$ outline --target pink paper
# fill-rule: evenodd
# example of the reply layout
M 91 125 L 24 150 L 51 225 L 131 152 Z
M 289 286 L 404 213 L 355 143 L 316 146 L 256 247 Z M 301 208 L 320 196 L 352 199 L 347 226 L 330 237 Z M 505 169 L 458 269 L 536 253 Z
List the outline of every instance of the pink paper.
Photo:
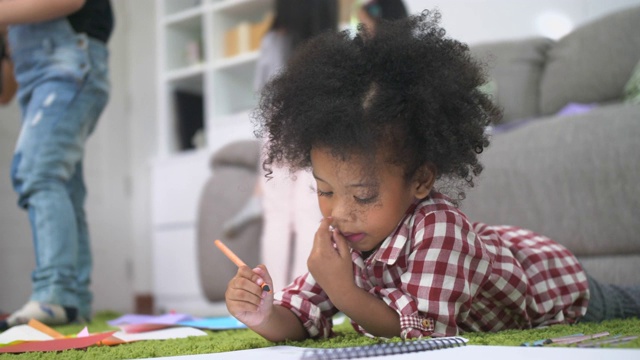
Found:
M 182 322 L 187 321 L 192 321 L 197 319 L 189 315 L 184 314 L 168 313 L 169 314 L 157 315 L 127 314 L 113 320 L 108 321 L 109 325 L 118 327 L 123 331 L 129 333 L 137 333 L 162 329 L 177 325 Z
M 119 328 L 123 331 L 127 333 L 136 333 L 145 332 L 163 329 L 174 326 L 173 325 L 153 324 L 131 324 L 129 325 L 119 325 Z
M 112 335 L 115 331 L 108 332 L 91 335 L 84 337 L 57 339 L 42 341 L 35 341 L 0 347 L 0 353 L 18 353 L 40 351 L 40 352 L 51 351 L 59 351 L 71 349 L 81 349 L 96 344 Z
M 78 332 L 77 337 L 85 337 L 90 336 L 89 331 L 88 333 L 88 328 L 85 326 L 83 330 L 79 333 Z

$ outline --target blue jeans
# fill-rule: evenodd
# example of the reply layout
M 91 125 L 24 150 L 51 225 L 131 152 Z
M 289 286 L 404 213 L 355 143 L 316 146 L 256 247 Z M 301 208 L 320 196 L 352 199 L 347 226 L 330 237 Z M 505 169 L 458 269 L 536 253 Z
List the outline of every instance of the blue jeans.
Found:
M 587 275 L 589 284 L 590 296 L 587 312 L 581 321 L 586 322 L 599 322 L 614 319 L 623 319 L 633 317 L 640 318 L 640 286 L 621 286 L 610 284 L 604 284 Z
M 46 22 L 13 26 L 9 27 L 9 37 L 16 78 L 19 84 L 18 97 L 22 112 L 22 127 L 13 158 L 11 173 L 13 186 L 18 196 L 18 205 L 28 211 L 35 251 L 36 267 L 32 274 L 32 300 L 76 308 L 80 317 L 90 318 L 92 297 L 89 287 L 92 268 L 89 234 L 84 207 L 86 192 L 83 176 L 83 158 L 86 140 L 93 131 L 99 117 L 107 102 L 109 93 L 108 70 L 108 52 L 104 43 L 81 34 L 76 34 L 66 18 Z

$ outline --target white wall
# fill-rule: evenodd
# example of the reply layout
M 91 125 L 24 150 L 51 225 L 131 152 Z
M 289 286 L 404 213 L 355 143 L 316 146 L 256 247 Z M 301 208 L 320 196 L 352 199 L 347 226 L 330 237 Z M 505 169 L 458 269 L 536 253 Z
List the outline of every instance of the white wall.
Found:
M 133 269 L 133 287 L 135 294 L 150 294 L 152 290 L 151 231 L 151 159 L 156 154 L 157 124 L 156 113 L 157 107 L 156 76 L 156 27 L 155 23 L 156 0 L 139 0 L 133 1 L 119 0 L 126 5 L 122 15 L 127 18 L 128 28 L 127 56 L 128 70 L 129 124 L 129 141 L 131 145 L 130 164 L 132 203 L 131 251 L 134 255 Z
M 156 149 L 155 109 L 156 105 L 155 79 L 156 69 L 155 18 L 156 4 L 154 0 L 113 0 L 117 24 L 111 43 L 112 94 L 110 102 L 93 137 L 89 140 L 86 157 L 86 175 L 89 192 L 87 210 L 93 239 L 95 308 L 122 311 L 133 311 L 133 294 L 152 292 L 150 225 L 150 161 Z M 450 36 L 471 44 L 486 41 L 520 38 L 540 34 L 536 24 L 536 17 L 551 10 L 564 14 L 573 24 L 578 25 L 612 11 L 640 4 L 640 0 L 477 0 L 405 0 L 412 14 L 426 8 L 439 7 L 443 16 L 442 24 Z M 34 265 L 31 240 L 26 214 L 17 208 L 9 177 L 9 171 L 13 147 L 19 130 L 19 112 L 15 104 L 0 109 L 0 311 L 13 311 L 25 302 L 30 292 L 30 273 Z
M 442 16 L 441 24 L 447 31 L 448 36 L 470 44 L 505 39 L 517 39 L 530 36 L 541 35 L 544 30 L 539 28 L 539 21 L 547 19 L 547 23 L 556 24 L 562 29 L 562 19 L 575 26 L 614 11 L 627 7 L 640 4 L 640 0 L 490 0 L 404 0 L 410 12 L 415 13 L 427 9 L 439 9 Z
M 31 251 L 32 247 L 26 214 L 17 209 L 16 198 L 11 186 L 10 177 L 10 168 L 13 150 L 19 128 L 19 118 L 20 114 L 17 105 L 6 107 L 0 107 L 0 289 L 0 311 L 11 311 L 29 296 L 29 286 L 30 272 L 35 263 Z

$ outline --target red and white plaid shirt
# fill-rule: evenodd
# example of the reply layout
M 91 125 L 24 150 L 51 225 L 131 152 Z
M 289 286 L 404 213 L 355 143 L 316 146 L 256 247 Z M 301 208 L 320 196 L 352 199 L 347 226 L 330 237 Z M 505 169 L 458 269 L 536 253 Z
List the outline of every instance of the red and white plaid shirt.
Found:
M 550 239 L 530 231 L 508 226 L 490 226 L 480 223 L 472 223 L 442 194 L 433 191 L 426 200 L 414 203 L 396 229 L 371 256 L 364 260 L 359 252 L 351 250 L 356 285 L 380 298 L 399 313 L 403 338 L 456 335 L 461 331 L 496 331 L 515 328 L 520 329 L 574 321 L 586 313 L 589 296 L 587 277 L 575 256 L 562 246 Z M 291 310 L 298 316 L 311 337 L 327 337 L 332 335 L 332 316 L 339 311 L 309 273 L 299 277 L 291 284 L 275 295 L 275 303 Z M 370 336 L 361 326 L 351 322 L 357 331 Z

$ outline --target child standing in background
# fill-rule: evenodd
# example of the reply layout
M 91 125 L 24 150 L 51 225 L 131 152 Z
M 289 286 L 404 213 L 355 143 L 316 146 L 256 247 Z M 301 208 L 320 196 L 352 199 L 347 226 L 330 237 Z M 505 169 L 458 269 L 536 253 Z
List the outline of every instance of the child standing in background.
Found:
M 84 206 L 86 197 L 86 189 L 83 174 L 83 160 L 86 141 L 93 131 L 109 97 L 108 58 L 107 43 L 115 26 L 110 0 L 62 0 L 50 1 L 28 0 L 0 0 L 0 28 L 9 24 L 8 37 L 15 76 L 18 86 L 17 96 L 22 112 L 22 126 L 13 157 L 11 172 L 12 183 L 18 197 L 18 205 L 28 212 L 32 233 L 36 266 L 31 275 L 32 288 L 30 298 L 22 308 L 12 313 L 6 320 L 0 321 L 0 331 L 35 319 L 50 325 L 64 324 L 77 321 L 90 321 L 92 314 L 92 294 L 90 290 L 92 266 L 89 232 Z M 25 238 L 14 241 L 30 241 Z
M 224 225 L 223 233 L 230 238 L 235 237 L 250 222 L 262 219 L 261 246 L 261 258 L 272 270 L 272 275 L 282 287 L 293 279 L 293 275 L 306 269 L 305 260 L 311 247 L 299 240 L 313 236 L 318 222 L 321 217 L 315 195 L 310 189 L 313 179 L 308 171 L 289 173 L 287 169 L 273 168 L 273 172 L 279 175 L 271 181 L 265 181 L 264 176 L 259 176 L 249 201 L 230 219 Z M 261 42 L 254 81 L 254 89 L 258 94 L 267 82 L 285 68 L 289 59 L 299 46 L 314 36 L 324 32 L 338 30 L 338 9 L 337 0 L 276 0 L 274 6 L 274 18 L 273 23 Z M 264 171 L 260 165 L 258 173 L 262 175 Z
M 369 336 L 409 338 L 452 335 L 467 331 L 493 331 L 528 328 L 546 325 L 638 316 L 640 312 L 640 289 L 605 286 L 587 276 L 575 256 L 554 240 L 521 228 L 472 223 L 456 206 L 482 169 L 477 157 L 489 144 L 484 128 L 501 115 L 499 110 L 478 87 L 485 83 L 484 72 L 470 55 L 467 45 L 445 37 L 445 31 L 439 27 L 439 12 L 426 12 L 404 20 L 378 23 L 374 34 L 364 26 L 353 40 L 348 34 L 326 34 L 311 41 L 294 55 L 286 70 L 265 87 L 257 116 L 268 140 L 264 168 L 285 164 L 292 170 L 312 168 L 322 216 L 307 262 L 309 271 L 276 294 L 261 291 L 261 283 L 273 284 L 268 267 L 241 267 L 227 287 L 226 303 L 230 313 L 270 342 L 332 336 L 332 316 L 342 310 L 357 331 Z M 438 190 L 449 189 L 452 199 Z

